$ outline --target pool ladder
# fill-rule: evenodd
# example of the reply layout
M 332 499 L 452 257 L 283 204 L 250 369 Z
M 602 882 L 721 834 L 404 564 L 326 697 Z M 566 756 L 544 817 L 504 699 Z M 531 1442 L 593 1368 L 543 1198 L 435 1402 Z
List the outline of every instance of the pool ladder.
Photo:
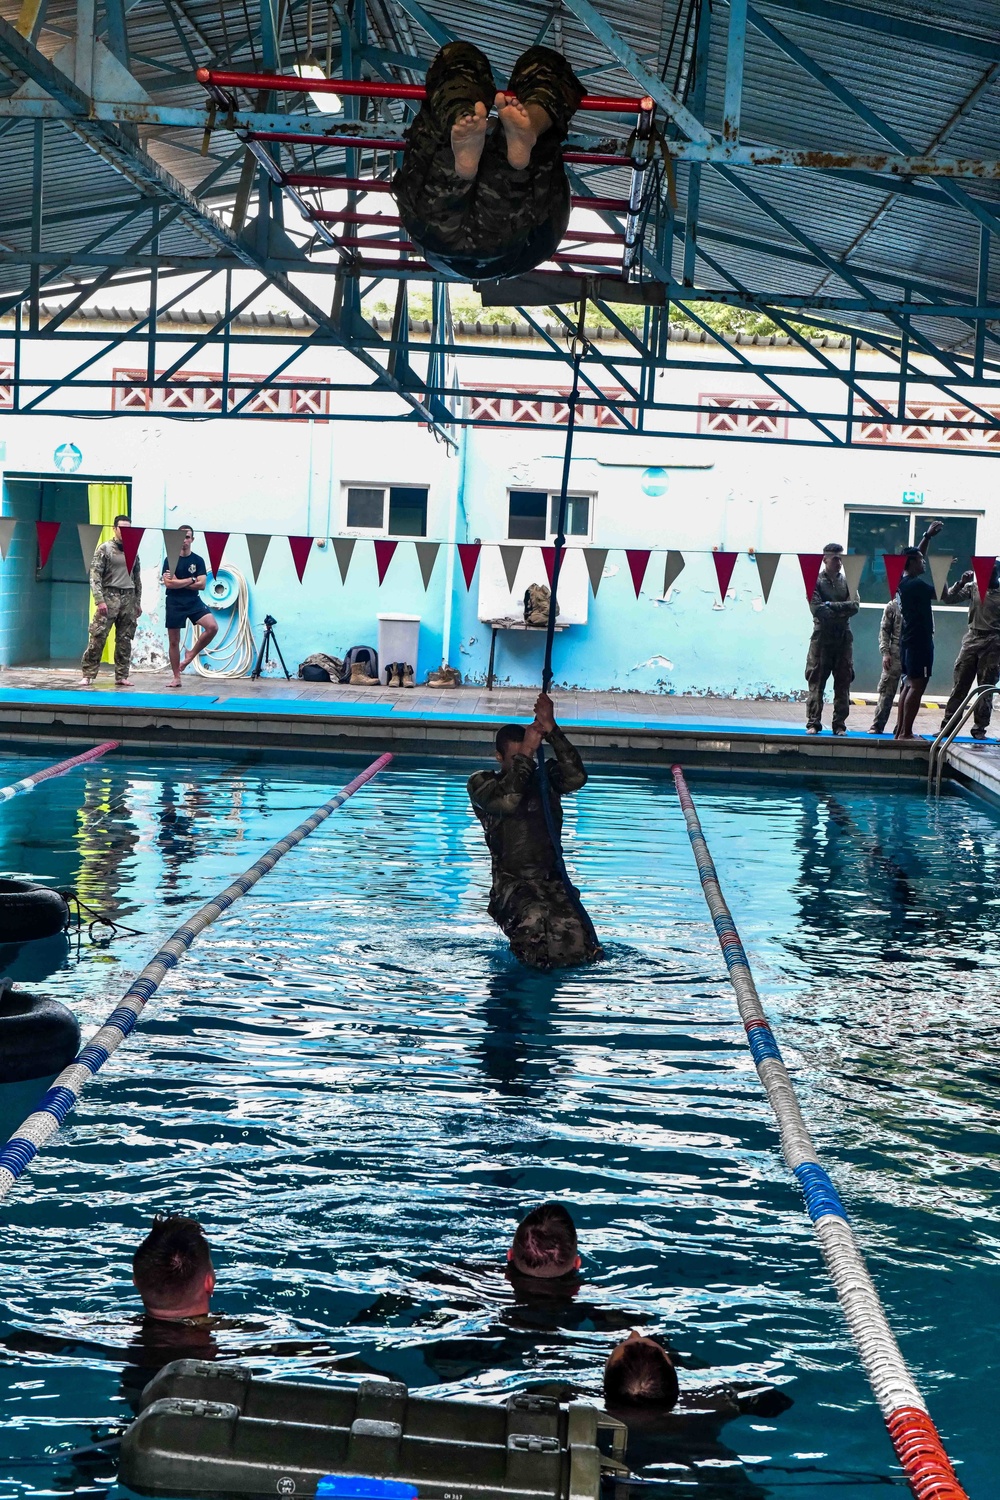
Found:
M 931 746 L 928 762 L 927 791 L 929 795 L 940 796 L 943 771 L 949 748 L 980 700 L 992 694 L 1000 693 L 1000 684 L 976 686 L 972 689 L 963 703 L 943 726 Z

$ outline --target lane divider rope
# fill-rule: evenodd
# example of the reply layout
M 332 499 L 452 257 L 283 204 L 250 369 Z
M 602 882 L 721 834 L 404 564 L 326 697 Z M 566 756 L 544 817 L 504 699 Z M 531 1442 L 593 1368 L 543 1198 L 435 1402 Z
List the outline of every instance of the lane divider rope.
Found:
M 675 765 L 672 770 L 701 884 L 728 971 L 754 1063 L 777 1120 L 783 1153 L 801 1188 L 819 1245 L 843 1312 L 904 1473 L 917 1500 L 969 1500 L 955 1474 L 924 1401 L 904 1361 L 859 1248 L 837 1189 L 820 1163 L 791 1080 L 759 998 L 747 957 L 725 898 L 681 766 Z
M 5 787 L 0 788 L 0 802 L 31 792 L 42 782 L 65 774 L 79 766 L 97 759 L 114 749 L 118 748 L 121 742 L 113 740 L 100 744 L 85 752 L 41 770 Z
M 41 1098 L 37 1107 L 0 1151 L 0 1200 L 6 1197 L 14 1183 L 22 1176 L 42 1146 L 56 1133 L 85 1087 L 135 1027 L 142 1012 L 168 971 L 174 968 L 193 943 L 194 938 L 251 889 L 288 852 L 314 830 L 394 758 L 388 752 L 377 759 L 309 817 L 262 855 L 253 865 L 176 930 L 138 976 L 104 1024 Z

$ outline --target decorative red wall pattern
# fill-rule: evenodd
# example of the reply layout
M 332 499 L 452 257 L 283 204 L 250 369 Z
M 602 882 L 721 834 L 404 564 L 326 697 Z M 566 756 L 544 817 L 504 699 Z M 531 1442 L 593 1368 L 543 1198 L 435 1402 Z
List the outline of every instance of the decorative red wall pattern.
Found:
M 469 418 L 483 422 L 500 422 L 530 425 L 543 424 L 567 425 L 569 415 L 569 388 L 548 389 L 528 395 L 525 388 L 509 387 L 505 390 L 474 390 L 468 393 Z M 625 424 L 615 407 L 578 403 L 576 411 L 576 423 L 581 426 L 595 428 L 622 428 Z M 608 398 L 619 401 L 627 394 L 621 387 L 606 390 Z M 634 420 L 636 411 L 632 405 L 621 409 L 627 419 Z
M 757 437 L 787 438 L 787 408 L 779 397 L 742 394 L 700 393 L 699 404 L 710 409 L 698 412 L 698 432 L 702 434 L 751 434 Z
M 13 365 L 0 364 L 0 409 L 13 409 L 14 402 L 13 391 Z
M 1000 448 L 1000 427 L 983 431 L 969 431 L 957 426 L 928 427 L 929 420 L 950 423 L 983 421 L 977 413 L 958 403 L 910 401 L 905 406 L 906 424 L 886 424 L 870 407 L 857 409 L 854 442 L 861 444 L 904 443 L 927 448 Z M 983 406 L 993 419 L 1000 419 L 1000 409 Z
M 121 411 L 135 410 L 222 413 L 224 391 L 222 375 L 214 372 L 178 371 L 167 386 L 148 385 L 148 372 L 116 368 L 112 374 L 117 386 L 112 393 L 112 408 Z M 276 380 L 254 391 L 241 409 L 250 413 L 283 415 L 293 419 L 322 418 L 329 414 L 329 391 L 323 382 L 305 386 L 289 380 Z M 230 411 L 243 403 L 250 387 L 262 377 L 254 375 L 232 373 L 229 378 L 228 407 Z

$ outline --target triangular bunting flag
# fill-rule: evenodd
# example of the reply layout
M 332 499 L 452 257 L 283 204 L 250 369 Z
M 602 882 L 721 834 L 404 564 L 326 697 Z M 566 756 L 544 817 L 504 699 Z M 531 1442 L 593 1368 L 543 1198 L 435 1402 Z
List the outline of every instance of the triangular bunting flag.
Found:
M 174 571 L 178 559 L 180 555 L 182 543 L 182 528 L 170 529 L 163 528 L 162 533 L 166 560 L 170 566 L 170 570 Z
M 332 538 L 332 543 L 337 560 L 342 582 L 346 584 L 347 577 L 355 545 L 355 539 Z
M 524 548 L 518 546 L 506 546 L 500 545 L 499 550 L 509 591 L 513 592 L 517 574 Z
M 936 597 L 941 598 L 952 565 L 955 560 L 954 555 L 942 554 L 933 554 L 928 559 L 929 566 L 934 586 Z
M 861 577 L 868 559 L 866 554 L 843 554 L 842 559 L 843 568 L 850 593 L 852 598 L 857 594 Z
M 305 536 L 288 536 L 289 547 L 291 551 L 299 582 L 302 582 L 305 569 L 313 544 L 313 538 Z
M 245 534 L 245 541 L 249 556 L 253 579 L 256 585 L 271 539 L 271 534 Z
M 476 568 L 481 548 L 481 543 L 458 544 L 458 550 L 466 584 L 467 590 L 471 588 L 472 581 Z
M 626 549 L 626 556 L 632 579 L 636 597 L 639 597 L 651 553 L 649 549 Z
M 603 575 L 609 550 L 605 548 L 588 548 L 583 552 L 593 594 L 596 597 Z
M 718 551 L 713 551 L 712 555 L 717 577 L 720 596 L 720 600 L 724 603 L 737 559 L 739 554 L 734 552 Z
M 823 554 L 801 554 L 797 554 L 807 598 L 811 603 L 816 587 L 820 569 L 823 559 Z
M 883 554 L 883 560 L 885 568 L 890 599 L 894 597 L 898 589 L 905 564 L 906 558 L 899 554 Z
M 972 563 L 980 599 L 984 599 L 988 590 L 990 581 L 997 559 L 995 555 L 977 556 L 972 557 Z
M 663 586 L 663 596 L 667 594 L 686 565 L 683 556 L 679 550 L 669 550 L 666 555 Z
M 0 519 L 0 557 L 6 559 L 7 553 L 14 528 L 17 523 L 15 517 L 5 517 Z M 89 569 L 89 559 L 87 565 Z
M 436 542 L 415 542 L 415 546 L 423 584 L 425 591 L 427 590 L 433 571 L 441 544 Z
M 755 556 L 764 603 L 768 602 L 776 571 L 781 557 L 781 553 L 772 553 L 756 552 Z
M 123 524 L 120 529 L 121 540 L 127 569 L 131 573 L 135 563 L 140 544 L 146 528 L 134 526 L 130 524 Z
M 542 547 L 540 549 L 550 588 L 553 580 L 555 561 L 555 547 Z
M 48 560 L 61 523 L 49 521 L 35 521 L 38 545 L 39 559 L 39 568 L 44 568 Z
M 397 541 L 383 540 L 377 540 L 373 542 L 375 553 L 379 587 L 383 583 L 387 570 L 398 545 Z
M 77 527 L 79 536 L 85 571 L 89 573 L 95 552 L 104 529 L 101 525 L 88 523 L 78 523 Z
M 222 566 L 224 551 L 230 536 L 229 532 L 206 531 L 203 533 L 208 555 L 210 574 L 217 576 Z

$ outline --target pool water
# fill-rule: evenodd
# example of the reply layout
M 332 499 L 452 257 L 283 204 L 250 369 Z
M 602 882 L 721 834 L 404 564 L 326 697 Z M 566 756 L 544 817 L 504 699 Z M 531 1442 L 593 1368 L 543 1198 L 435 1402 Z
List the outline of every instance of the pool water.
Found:
M 816 1249 L 745 1044 L 669 775 L 599 769 L 567 812 L 567 854 L 610 957 L 604 966 L 548 978 L 519 969 L 485 913 L 489 861 L 464 791 L 469 765 L 398 761 L 337 813 L 198 940 L 56 1138 L 0 1210 L 0 1369 L 4 1416 L 0 1495 L 104 1493 L 110 1465 L 83 1472 L 58 1455 L 127 1420 L 140 1365 L 129 1259 L 155 1212 L 188 1212 L 204 1222 L 218 1270 L 214 1351 L 285 1379 L 370 1369 L 446 1395 L 492 1399 L 535 1381 L 568 1381 L 596 1396 L 605 1355 L 629 1325 L 663 1335 L 680 1356 L 683 1386 L 772 1381 L 795 1403 L 776 1419 L 742 1417 L 684 1447 L 644 1440 L 635 1453 L 652 1496 L 809 1498 L 830 1491 L 870 1500 L 903 1483 Z M 839 785 L 728 784 L 695 775 L 690 781 L 709 844 L 822 1157 L 846 1201 L 900 1343 L 972 1497 L 996 1495 L 1000 1440 L 991 1397 L 1000 1288 L 997 1154 L 1000 1063 L 997 822 L 988 810 L 955 795 L 934 806 L 914 791 Z M 72 1005 L 89 1035 L 170 931 L 360 768 L 360 762 L 270 767 L 115 759 L 87 767 L 0 808 L 0 869 L 75 888 L 91 906 L 140 931 L 105 946 L 42 944 L 0 954 L 8 972 Z M 516 1220 L 545 1197 L 563 1197 L 579 1224 L 585 1281 L 574 1306 L 516 1305 L 502 1265 Z M 42 763 L 5 760 L 2 783 Z

